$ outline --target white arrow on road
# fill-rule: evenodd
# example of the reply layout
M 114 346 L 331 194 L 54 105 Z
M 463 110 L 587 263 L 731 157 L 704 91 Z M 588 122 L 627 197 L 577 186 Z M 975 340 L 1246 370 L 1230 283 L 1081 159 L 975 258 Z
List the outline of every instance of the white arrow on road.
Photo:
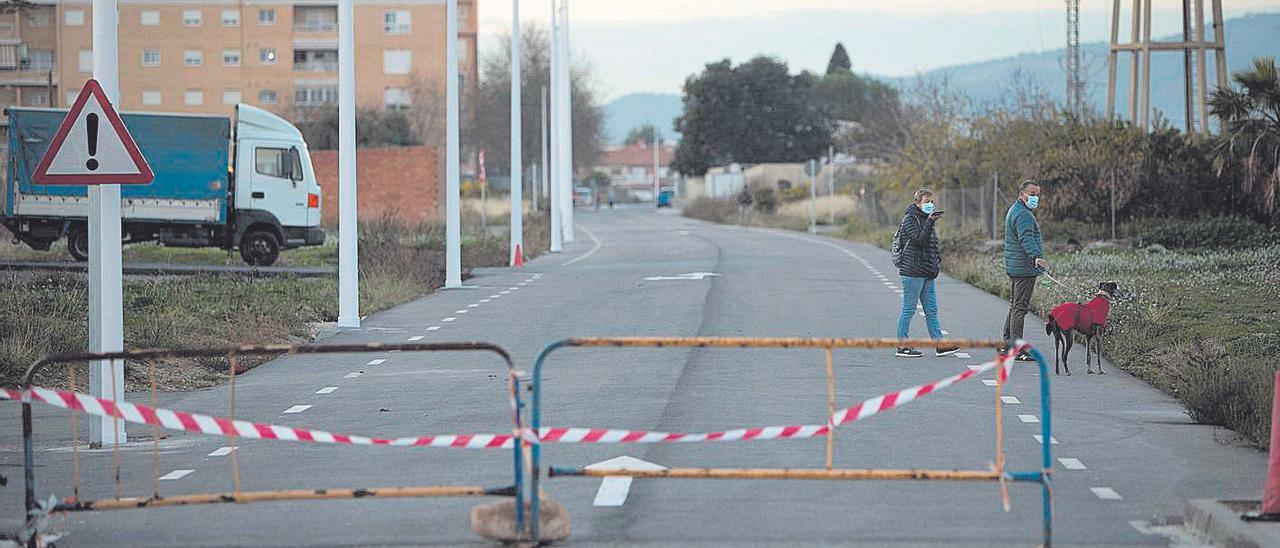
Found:
M 648 281 L 688 280 L 702 280 L 708 277 L 715 277 L 720 275 L 716 273 L 706 272 L 695 272 L 693 273 L 688 273 L 676 276 L 656 276 L 643 278 Z
M 600 507 L 618 507 L 624 504 L 628 496 L 633 477 L 605 477 L 602 481 L 594 500 L 593 506 Z M 666 470 L 667 467 L 625 455 L 587 466 L 587 470 Z

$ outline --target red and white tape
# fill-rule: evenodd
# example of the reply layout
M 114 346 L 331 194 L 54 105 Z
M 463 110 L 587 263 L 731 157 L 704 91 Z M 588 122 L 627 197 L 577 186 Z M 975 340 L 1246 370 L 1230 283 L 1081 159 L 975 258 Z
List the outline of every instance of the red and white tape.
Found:
M 999 380 L 1001 384 L 1007 381 L 1013 362 L 1012 357 L 1027 347 L 1019 345 L 998 359 L 931 383 L 911 387 L 870 398 L 850 407 L 839 410 L 830 417 L 827 425 L 800 425 L 761 427 L 702 433 L 675 433 L 631 430 L 545 427 L 539 428 L 536 436 L 532 429 L 524 429 L 524 440 L 533 443 L 611 444 L 626 443 L 686 443 L 716 441 L 734 441 L 812 438 L 826 436 L 831 429 L 841 425 L 865 419 L 906 404 L 920 397 L 948 387 L 969 378 L 999 367 Z
M 509 434 L 473 434 L 386 438 L 331 433 L 325 431 L 266 424 L 158 408 L 126 402 L 117 402 L 80 393 L 33 387 L 26 392 L 10 389 L 0 389 L 0 399 L 31 402 L 41 402 L 57 407 L 97 416 L 112 416 L 131 423 L 160 426 L 167 429 L 221 436 L 234 436 L 249 439 L 279 440 L 350 445 L 479 449 L 512 448 L 514 436 Z

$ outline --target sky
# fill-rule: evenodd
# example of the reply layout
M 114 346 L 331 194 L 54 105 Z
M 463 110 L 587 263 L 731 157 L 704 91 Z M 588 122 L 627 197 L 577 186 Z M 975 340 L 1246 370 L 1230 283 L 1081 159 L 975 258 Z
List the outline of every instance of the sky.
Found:
M 604 100 L 638 92 L 679 93 L 683 81 L 707 64 L 727 57 L 738 63 L 762 53 L 787 61 L 793 70 L 823 71 L 836 42 L 844 42 L 856 71 L 888 76 L 904 76 L 944 66 L 981 61 L 1023 53 L 1057 49 L 1065 46 L 1065 10 L 1063 0 L 916 0 L 912 1 L 824 0 L 570 0 L 572 47 L 576 63 L 588 63 L 594 70 L 595 84 Z M 512 3 L 505 0 L 480 0 L 479 17 L 481 55 L 496 49 L 497 36 L 510 33 Z M 1110 0 L 1081 0 L 1082 42 L 1105 41 L 1110 36 Z M 1153 37 L 1181 32 L 1180 0 L 1154 0 Z M 1252 12 L 1280 12 L 1280 0 L 1223 0 L 1226 19 Z M 521 23 L 546 26 L 550 13 L 550 0 L 520 0 Z M 1122 37 L 1128 32 L 1127 8 L 1122 14 Z

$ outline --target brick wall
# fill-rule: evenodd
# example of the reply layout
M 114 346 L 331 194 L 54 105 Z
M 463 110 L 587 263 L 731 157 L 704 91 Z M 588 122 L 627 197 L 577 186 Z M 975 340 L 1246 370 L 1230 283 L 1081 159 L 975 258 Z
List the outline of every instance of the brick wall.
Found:
M 390 147 L 357 149 L 357 189 L 358 218 L 363 219 L 377 219 L 387 212 L 393 211 L 408 222 L 417 222 L 436 216 L 437 182 L 436 151 L 429 147 Z M 322 222 L 325 227 L 336 227 L 338 222 L 338 154 L 336 150 L 312 150 L 312 162 L 323 192 Z

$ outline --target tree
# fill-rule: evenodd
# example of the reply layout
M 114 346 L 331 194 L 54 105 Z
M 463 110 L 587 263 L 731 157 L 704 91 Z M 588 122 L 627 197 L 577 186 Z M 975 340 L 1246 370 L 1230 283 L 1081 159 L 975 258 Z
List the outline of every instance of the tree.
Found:
M 487 170 L 491 173 L 508 173 L 510 164 L 510 70 L 511 38 L 509 34 L 499 37 L 499 47 L 484 55 L 482 60 L 474 130 L 477 144 L 485 149 Z M 521 92 L 522 124 L 522 152 L 524 166 L 541 160 L 541 117 L 540 113 L 542 88 L 548 85 L 549 59 L 548 33 L 541 27 L 531 24 L 522 34 L 522 88 Z M 592 82 L 592 72 L 589 66 L 578 64 L 571 69 L 571 89 L 573 136 L 573 163 L 575 167 L 590 166 L 598 158 L 604 142 L 603 127 L 604 115 Z
M 423 143 L 412 130 L 412 122 L 405 111 L 385 111 L 380 109 L 367 107 L 356 110 L 356 146 L 360 148 L 370 147 L 419 145 Z M 312 108 L 296 108 L 287 117 L 292 120 L 299 129 L 308 145 L 314 149 L 338 149 L 339 118 L 337 105 L 325 105 Z
M 1280 215 L 1277 196 L 1280 192 L 1280 78 L 1274 58 L 1256 58 L 1249 68 L 1235 72 L 1232 79 L 1238 85 L 1216 90 L 1210 101 L 1211 112 L 1219 120 L 1222 130 L 1221 142 L 1215 163 L 1220 173 L 1231 163 L 1238 163 L 1242 174 L 1240 188 L 1243 193 L 1252 197 L 1259 211 L 1274 223 Z
M 851 61 L 845 48 L 842 43 L 837 43 L 834 51 L 830 59 L 826 72 L 827 75 L 843 73 L 852 73 L 852 68 Z
M 437 148 L 443 146 L 443 138 L 445 134 L 445 103 L 442 91 L 442 87 L 437 79 L 431 78 L 425 78 L 417 73 L 412 73 L 410 77 L 407 89 L 410 99 L 411 105 L 407 114 L 413 134 L 424 145 Z
M 676 120 L 675 128 L 683 137 L 676 151 L 673 167 L 682 174 L 703 175 L 710 166 L 733 163 L 796 162 L 821 156 L 830 142 L 833 125 L 814 96 L 819 79 L 808 73 L 791 75 L 785 63 L 768 57 L 758 57 L 735 68 L 729 59 L 707 65 L 702 73 L 688 78 L 684 85 L 684 113 Z
M 630 130 L 623 142 L 624 145 L 630 145 L 639 143 L 646 144 L 653 143 L 655 137 L 658 133 L 657 127 L 651 123 L 645 123 Z

